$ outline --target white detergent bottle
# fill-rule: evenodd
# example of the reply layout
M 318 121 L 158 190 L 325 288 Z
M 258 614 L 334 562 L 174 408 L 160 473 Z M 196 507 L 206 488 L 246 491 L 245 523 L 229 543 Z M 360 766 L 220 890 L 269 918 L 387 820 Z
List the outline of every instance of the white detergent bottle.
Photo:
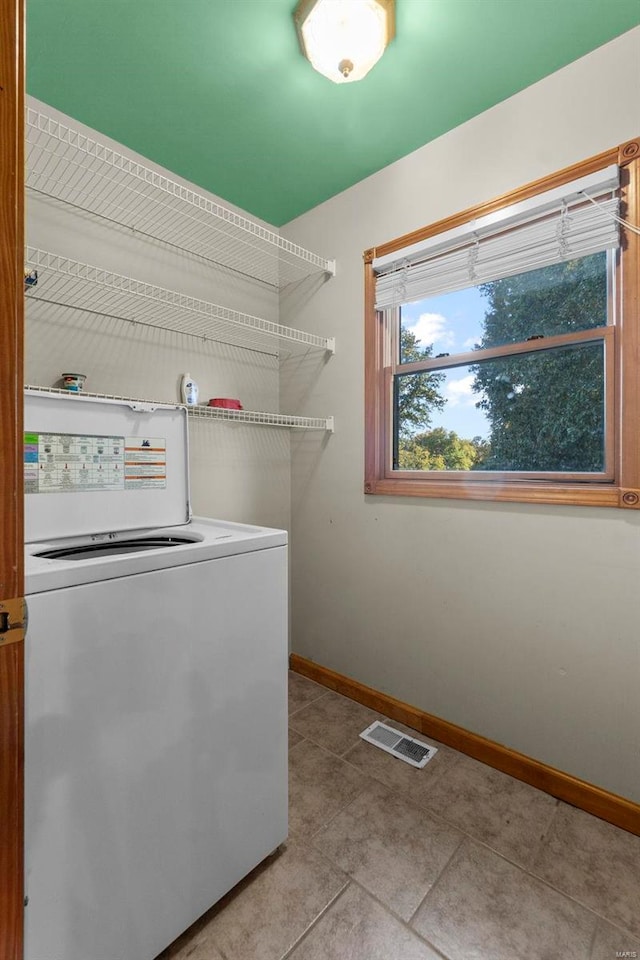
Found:
M 181 382 L 181 393 L 183 402 L 187 405 L 196 405 L 198 402 L 198 387 L 196 382 L 192 379 L 190 374 L 187 373 L 183 375 Z

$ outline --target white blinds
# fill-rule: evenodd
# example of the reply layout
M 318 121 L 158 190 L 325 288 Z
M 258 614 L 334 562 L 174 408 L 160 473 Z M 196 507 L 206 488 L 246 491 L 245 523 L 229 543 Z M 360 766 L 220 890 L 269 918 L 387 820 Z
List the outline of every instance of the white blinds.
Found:
M 613 218 L 618 212 L 618 198 L 611 195 L 619 183 L 618 167 L 613 166 L 485 217 L 375 260 L 373 265 L 376 276 L 376 309 L 383 309 L 495 280 L 619 246 L 619 226 Z M 583 191 L 598 201 L 597 207 L 586 200 Z

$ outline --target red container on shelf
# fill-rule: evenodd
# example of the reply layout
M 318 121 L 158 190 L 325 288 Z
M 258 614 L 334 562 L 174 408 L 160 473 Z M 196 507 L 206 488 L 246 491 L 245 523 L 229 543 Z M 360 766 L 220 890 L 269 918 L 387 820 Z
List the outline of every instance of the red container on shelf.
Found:
M 243 408 L 239 400 L 231 398 L 211 398 L 208 402 L 208 406 L 230 409 L 242 410 Z

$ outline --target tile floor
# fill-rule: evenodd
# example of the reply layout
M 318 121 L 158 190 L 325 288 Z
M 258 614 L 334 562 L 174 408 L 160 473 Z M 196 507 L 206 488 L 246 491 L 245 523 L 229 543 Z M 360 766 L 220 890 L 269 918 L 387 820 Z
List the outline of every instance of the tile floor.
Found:
M 640 956 L 640 839 L 427 738 L 439 751 L 423 770 L 417 770 L 357 738 L 378 714 L 296 674 L 290 674 L 290 840 L 175 942 L 158 960 L 467 960 L 613 960 Z M 398 729 L 416 733 L 390 720 Z

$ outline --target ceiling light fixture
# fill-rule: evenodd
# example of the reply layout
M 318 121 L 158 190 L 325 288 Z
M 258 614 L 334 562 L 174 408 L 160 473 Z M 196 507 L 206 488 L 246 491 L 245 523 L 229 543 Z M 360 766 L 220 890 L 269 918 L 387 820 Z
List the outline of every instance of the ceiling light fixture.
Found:
M 394 0 L 299 0 L 293 15 L 302 52 L 316 70 L 336 83 L 352 82 L 362 79 L 380 59 L 386 47 L 395 35 Z

